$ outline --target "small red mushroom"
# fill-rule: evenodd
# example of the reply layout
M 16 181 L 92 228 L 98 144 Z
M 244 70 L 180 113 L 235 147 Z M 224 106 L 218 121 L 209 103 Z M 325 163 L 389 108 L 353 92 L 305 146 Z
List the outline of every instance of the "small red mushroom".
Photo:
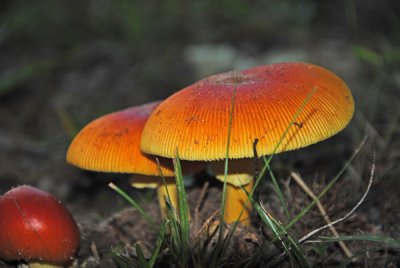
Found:
M 12 189 L 0 197 L 0 259 L 7 261 L 24 260 L 32 267 L 37 264 L 50 265 L 54 267 L 65 265 L 73 259 L 78 250 L 80 241 L 79 230 L 76 223 L 67 208 L 62 205 L 60 201 L 50 194 L 30 186 L 21 186 Z

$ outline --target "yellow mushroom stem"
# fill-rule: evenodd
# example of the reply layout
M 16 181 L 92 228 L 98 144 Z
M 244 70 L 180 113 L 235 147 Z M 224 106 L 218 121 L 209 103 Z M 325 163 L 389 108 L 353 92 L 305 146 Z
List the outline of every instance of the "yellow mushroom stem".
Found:
M 226 223 L 230 223 L 238 221 L 245 225 L 250 225 L 250 214 L 252 210 L 252 206 L 250 201 L 248 201 L 248 197 L 246 193 L 247 192 L 250 193 L 253 187 L 253 179 L 251 182 L 243 186 L 246 192 L 242 189 L 242 187 L 229 184 L 226 185 L 226 201 L 224 210 L 224 220 Z
M 168 210 L 167 205 L 165 201 L 165 196 L 169 197 L 170 202 L 172 206 L 176 209 L 178 209 L 177 191 L 176 187 L 175 178 L 173 177 L 165 177 L 165 185 L 162 178 L 142 175 L 135 175 L 131 180 L 132 187 L 141 189 L 142 188 L 153 188 L 151 189 L 157 188 L 158 200 L 161 212 L 162 218 L 166 218 Z
M 65 266 L 50 264 L 34 262 L 32 263 L 28 263 L 28 267 L 31 268 L 61 268 Z
M 251 192 L 253 185 L 255 169 L 255 164 L 253 159 L 247 158 L 245 159 L 237 159 L 229 160 L 228 166 L 228 170 L 226 178 L 227 185 L 226 188 L 226 198 L 224 210 L 224 219 L 226 223 L 230 223 L 238 221 L 245 225 L 250 225 L 250 215 L 252 208 L 250 201 L 247 201 L 248 197 L 246 193 L 241 186 L 249 193 Z M 211 163 L 211 170 L 218 180 L 224 182 L 225 160 Z M 242 214 L 243 207 L 244 209 Z M 246 207 L 244 207 L 246 203 Z
M 171 205 L 176 210 L 178 209 L 179 205 L 177 197 L 177 190 L 175 180 L 175 178 L 171 177 L 173 178 L 165 178 L 166 183 L 165 186 L 161 180 L 161 184 L 158 185 L 157 190 L 158 198 L 160 206 L 161 212 L 163 218 L 166 218 L 168 211 L 167 204 L 165 200 L 166 197 L 168 197 Z

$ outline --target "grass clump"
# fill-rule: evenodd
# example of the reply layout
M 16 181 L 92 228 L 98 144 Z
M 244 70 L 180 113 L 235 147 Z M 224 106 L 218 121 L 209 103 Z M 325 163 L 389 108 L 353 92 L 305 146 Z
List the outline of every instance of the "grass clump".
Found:
M 287 198 L 281 189 L 270 164 L 275 154 L 263 158 L 264 165 L 256 178 L 254 189 L 250 192 L 246 192 L 259 218 L 260 229 L 267 230 L 258 235 L 258 239 L 253 251 L 249 251 L 239 262 L 232 244 L 234 238 L 244 240 L 238 234 L 242 229 L 236 222 L 228 226 L 223 220 L 225 202 L 226 178 L 223 185 L 219 221 L 213 216 L 209 218 L 199 230 L 191 230 L 189 211 L 178 152 L 173 162 L 175 170 L 179 204 L 179 208 L 172 207 L 166 196 L 168 210 L 167 217 L 158 232 L 158 237 L 153 251 L 150 257 L 145 258 L 140 246 L 136 245 L 136 263 L 138 267 L 150 267 L 167 265 L 173 267 L 275 267 L 279 267 L 285 260 L 292 267 L 313 267 L 324 262 L 324 259 L 328 253 L 329 245 L 334 242 L 353 241 L 363 241 L 381 243 L 385 247 L 394 250 L 400 250 L 400 241 L 389 237 L 376 235 L 341 235 L 333 237 L 324 236 L 312 241 L 309 239 L 323 230 L 348 218 L 363 202 L 371 186 L 375 165 L 372 165 L 371 175 L 367 190 L 360 200 L 346 216 L 314 230 L 300 237 L 299 231 L 294 228 L 297 223 L 318 204 L 320 199 L 330 190 L 348 168 L 364 146 L 367 138 L 365 137 L 333 179 L 306 206 L 296 213 L 291 212 Z M 276 219 L 254 196 L 254 191 L 266 174 L 270 176 L 274 191 L 284 212 L 284 219 Z M 279 148 L 283 139 L 317 89 L 313 88 L 297 112 L 276 146 L 274 152 Z M 234 104 L 235 92 L 232 98 L 232 105 L 229 123 L 225 167 L 225 179 L 228 173 L 228 165 L 230 129 Z M 358 251 L 344 259 L 343 263 L 354 263 L 357 259 Z M 136 202 L 128 201 L 150 222 L 149 217 Z M 305 247 L 311 244 L 311 248 Z
M 161 267 L 167 264 L 172 267 L 243 267 L 266 266 L 278 267 L 284 262 L 288 262 L 291 267 L 311 267 L 323 262 L 329 252 L 330 245 L 339 241 L 360 241 L 380 244 L 384 248 L 396 251 L 400 250 L 400 241 L 387 236 L 362 234 L 344 235 L 337 237 L 321 236 L 316 239 L 310 240 L 316 233 L 300 237 L 294 226 L 317 205 L 314 199 L 308 205 L 290 218 L 280 220 L 275 218 L 261 203 L 253 197 L 252 193 L 248 193 L 249 198 L 260 220 L 261 228 L 267 230 L 267 234 L 260 235 L 258 243 L 253 252 L 248 251 L 249 255 L 236 263 L 231 262 L 232 254 L 232 242 L 236 232 L 242 230 L 235 222 L 229 226 L 217 220 L 219 217 L 212 217 L 198 230 L 192 230 L 189 218 L 189 212 L 178 155 L 174 160 L 179 201 L 179 208 L 173 208 L 167 198 L 168 210 L 167 217 L 160 226 L 156 228 L 158 235 L 151 254 L 146 258 L 139 244 L 135 246 L 136 257 L 127 264 L 127 257 L 121 252 L 114 252 L 115 259 L 119 266 L 124 267 L 121 263 L 125 263 L 126 267 L 133 263 L 135 267 Z M 366 140 L 364 139 L 360 145 L 334 178 L 317 196 L 319 201 L 329 191 L 359 153 Z M 342 262 L 354 263 L 362 253 L 355 249 L 353 258 L 343 259 Z M 259 176 L 273 173 L 270 165 L 266 164 L 262 169 Z M 129 202 L 142 212 L 144 217 L 150 218 L 137 202 Z M 282 194 L 286 201 L 286 196 Z

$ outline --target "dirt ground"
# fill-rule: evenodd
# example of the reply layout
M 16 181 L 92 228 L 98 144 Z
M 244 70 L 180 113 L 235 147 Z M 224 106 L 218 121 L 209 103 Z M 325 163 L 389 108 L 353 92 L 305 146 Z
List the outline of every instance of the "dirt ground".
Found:
M 140 244 L 146 256 L 153 249 L 157 234 L 148 227 L 143 217 L 107 185 L 112 181 L 137 200 L 156 221 L 161 221 L 155 192 L 150 190 L 135 190 L 129 186 L 130 175 L 87 172 L 66 164 L 65 152 L 75 133 L 93 119 L 110 112 L 164 98 L 183 87 L 209 74 L 279 61 L 302 60 L 321 65 L 335 72 L 347 82 L 355 97 L 356 111 L 353 119 L 345 130 L 331 139 L 304 149 L 276 156 L 271 163 L 282 188 L 291 213 L 295 215 L 310 203 L 311 199 L 290 177 L 291 172 L 299 173 L 313 191 L 318 194 L 338 173 L 367 134 L 367 140 L 360 152 L 333 187 L 321 200 L 331 220 L 342 217 L 354 207 L 366 189 L 376 153 L 376 168 L 373 185 L 365 201 L 348 219 L 335 226 L 340 235 L 381 235 L 400 240 L 399 174 L 400 148 L 399 140 L 400 96 L 400 8 L 397 1 L 339 1 L 324 3 L 309 0 L 296 4 L 291 1 L 271 1 L 270 5 L 259 1 L 249 4 L 239 1 L 193 3 L 185 1 L 140 4 L 133 1 L 84 1 L 76 7 L 67 1 L 6 1 L 0 3 L 0 194 L 17 185 L 28 184 L 54 194 L 70 209 L 81 230 L 81 246 L 75 266 L 94 267 L 118 267 L 111 251 L 118 249 L 131 259 L 136 257 L 135 244 Z M 320 236 L 333 236 L 325 230 L 302 245 L 315 266 L 334 267 L 341 265 L 355 267 L 400 267 L 399 248 L 380 243 L 361 241 L 346 241 L 347 246 L 358 257 L 351 263 L 336 243 L 316 243 Z M 253 266 L 289 266 L 288 260 L 278 258 L 281 252 L 275 245 L 265 251 L 261 244 L 272 237 L 254 213 L 251 228 L 239 227 L 227 252 L 226 267 L 241 266 L 245 258 L 255 258 Z M 218 211 L 221 198 L 221 183 L 201 172 L 187 188 L 188 200 L 192 216 L 199 205 L 198 221 L 192 222 L 192 237 Z M 271 184 L 271 180 L 267 175 L 257 191 L 258 197 L 269 213 L 284 223 L 285 215 Z M 290 231 L 297 239 L 326 223 L 317 208 L 313 208 Z M 163 252 L 159 266 L 167 266 L 168 252 Z M 206 182 L 210 182 L 203 200 L 198 200 Z M 15 263 L 0 262 L 0 267 L 15 267 Z

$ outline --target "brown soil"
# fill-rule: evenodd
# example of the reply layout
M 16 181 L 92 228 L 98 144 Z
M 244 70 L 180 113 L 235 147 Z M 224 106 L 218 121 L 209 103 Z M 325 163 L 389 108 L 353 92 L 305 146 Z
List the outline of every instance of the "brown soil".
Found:
M 107 185 L 111 180 L 141 204 L 156 222 L 161 223 L 154 191 L 131 189 L 128 175 L 85 172 L 66 164 L 65 154 L 73 135 L 90 120 L 110 112 L 164 98 L 183 87 L 201 78 L 202 71 L 238 68 L 249 63 L 259 64 L 292 56 L 327 67 L 344 79 L 352 90 L 356 104 L 355 116 L 346 130 L 329 140 L 298 151 L 277 155 L 271 164 L 281 186 L 291 214 L 296 215 L 312 201 L 289 177 L 292 171 L 299 172 L 313 191 L 318 194 L 335 176 L 357 147 L 366 133 L 369 137 L 361 152 L 334 186 L 321 200 L 332 220 L 344 215 L 358 202 L 367 185 L 372 164 L 372 155 L 376 153 L 376 171 L 372 188 L 365 201 L 352 216 L 335 226 L 340 235 L 381 235 L 400 240 L 399 173 L 400 150 L 399 135 L 399 40 L 400 11 L 397 1 L 350 1 L 327 2 L 321 1 L 303 1 L 301 7 L 287 1 L 273 1 L 273 8 L 261 1 L 254 1 L 254 6 L 235 6 L 221 4 L 195 5 L 185 1 L 174 1 L 177 6 L 155 5 L 149 0 L 143 7 L 123 1 L 82 1 L 82 5 L 71 5 L 64 1 L 16 1 L 3 0 L 0 7 L 0 194 L 17 185 L 28 184 L 56 195 L 72 212 L 81 230 L 81 248 L 73 266 L 92 267 L 118 267 L 112 251 L 117 250 L 130 260 L 136 260 L 135 244 L 139 244 L 147 258 L 154 247 L 157 233 L 151 229 L 141 215 Z M 326 229 L 302 245 L 315 267 L 334 267 L 347 264 L 352 267 L 400 267 L 399 248 L 365 241 L 346 241 L 347 246 L 358 257 L 351 263 L 336 243 L 317 243 L 321 236 L 333 236 Z M 249 267 L 290 266 L 290 261 L 284 254 L 279 243 L 268 244 L 272 236 L 254 213 L 251 228 L 238 227 L 226 253 L 225 267 L 243 266 L 248 261 Z M 187 188 L 188 200 L 193 220 L 200 201 L 198 220 L 191 222 L 191 247 L 195 256 L 205 243 L 204 237 L 218 225 L 218 213 L 221 197 L 221 184 L 204 174 L 199 174 L 194 184 Z M 216 44 L 234 51 L 225 65 L 201 67 L 185 55 L 193 44 Z M 274 218 L 285 224 L 287 220 L 268 175 L 257 190 L 257 198 Z M 318 210 L 313 207 L 288 233 L 297 239 L 325 223 Z M 171 252 L 164 246 L 157 267 L 171 266 Z M 206 180 L 210 182 L 204 200 L 198 200 Z M 0 267 L 15 267 L 17 263 L 5 263 L 0 260 Z M 144 15 L 128 13 L 137 7 Z

